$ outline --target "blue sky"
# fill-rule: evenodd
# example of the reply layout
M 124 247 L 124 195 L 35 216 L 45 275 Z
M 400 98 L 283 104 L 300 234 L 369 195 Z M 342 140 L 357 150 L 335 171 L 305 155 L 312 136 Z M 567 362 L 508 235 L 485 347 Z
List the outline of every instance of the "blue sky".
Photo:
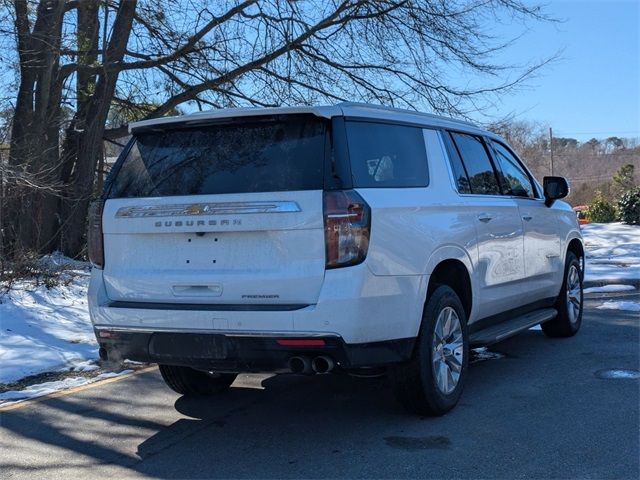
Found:
M 614 1 L 566 1 L 556 0 L 548 3 L 545 10 L 548 14 L 565 21 L 555 24 L 529 23 L 530 31 L 505 53 L 503 61 L 514 63 L 551 56 L 561 49 L 561 59 L 546 67 L 536 78 L 527 81 L 527 87 L 514 94 L 506 96 L 491 114 L 499 116 L 514 112 L 518 119 L 539 121 L 554 128 L 554 135 L 574 137 L 583 142 L 593 137 L 604 138 L 611 136 L 640 137 L 640 0 Z M 515 32 L 522 31 L 522 26 L 513 26 Z

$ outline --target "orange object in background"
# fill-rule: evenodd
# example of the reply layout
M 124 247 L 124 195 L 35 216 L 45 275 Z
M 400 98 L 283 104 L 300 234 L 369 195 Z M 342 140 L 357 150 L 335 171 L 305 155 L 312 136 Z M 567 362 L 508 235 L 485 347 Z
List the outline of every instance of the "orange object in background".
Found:
M 574 212 L 575 211 L 578 218 L 578 221 L 580 225 L 588 224 L 589 222 L 586 216 L 585 211 L 588 207 L 585 205 L 579 205 L 581 206 L 577 206 L 573 207 Z

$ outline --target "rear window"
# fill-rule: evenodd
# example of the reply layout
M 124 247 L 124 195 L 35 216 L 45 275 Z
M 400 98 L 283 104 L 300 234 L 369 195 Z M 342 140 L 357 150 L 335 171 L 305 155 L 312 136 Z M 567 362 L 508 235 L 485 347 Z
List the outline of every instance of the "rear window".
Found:
M 219 194 L 276 191 L 309 190 L 322 189 L 326 125 L 322 120 L 312 117 L 294 115 L 284 118 L 245 122 L 143 132 L 135 135 L 133 144 L 122 161 L 114 179 L 109 194 L 110 198 Z
M 358 121 L 347 121 L 346 126 L 348 147 L 354 187 L 364 188 L 379 187 L 419 187 L 428 185 L 428 169 L 424 136 L 421 128 L 408 126 Z
M 463 162 L 464 167 L 468 175 L 470 189 L 473 194 L 501 195 L 501 193 L 492 163 L 482 140 L 478 137 L 472 135 L 452 132 L 451 135 Z

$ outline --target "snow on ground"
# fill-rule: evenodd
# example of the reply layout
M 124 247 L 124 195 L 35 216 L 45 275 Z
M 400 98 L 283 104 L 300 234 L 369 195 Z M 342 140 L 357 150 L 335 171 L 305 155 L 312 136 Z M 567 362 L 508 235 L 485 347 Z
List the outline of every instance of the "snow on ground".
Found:
M 595 374 L 598 378 L 607 379 L 636 379 L 640 378 L 640 372 L 636 370 L 622 369 L 606 369 L 602 370 L 598 370 Z
M 89 278 L 88 265 L 57 255 L 42 258 L 48 267 L 66 269 L 57 279 L 59 284 L 49 289 L 44 285 L 36 286 L 33 280 L 22 280 L 14 283 L 8 293 L 0 294 L 0 383 L 9 383 L 28 376 L 44 372 L 72 370 L 77 371 L 89 371 L 97 368 L 98 348 L 90 322 L 86 297 Z
M 636 289 L 633 285 L 624 285 L 612 284 L 610 285 L 606 285 L 599 287 L 595 287 L 585 288 L 583 292 L 584 294 L 593 293 L 613 293 L 627 291 L 632 291 Z
M 596 308 L 600 309 L 613 310 L 620 310 L 627 311 L 640 312 L 640 302 L 630 301 L 607 301 Z
M 481 347 L 477 348 L 472 348 L 472 356 L 471 363 L 477 363 L 482 361 L 498 359 L 504 358 L 504 354 L 498 352 L 494 352 L 489 350 L 485 347 Z
M 4 407 L 6 401 L 10 402 L 35 398 L 46 395 L 59 390 L 71 388 L 95 382 L 101 380 L 131 373 L 134 370 L 124 370 L 118 373 L 112 372 L 103 373 L 91 378 L 85 377 L 68 377 L 61 380 L 41 383 L 41 384 L 32 385 L 22 390 L 16 391 L 8 391 L 0 393 L 0 402 L 3 402 Z
M 585 242 L 586 260 L 585 282 L 616 282 L 625 283 L 629 281 L 640 281 L 640 226 L 633 226 L 620 223 L 599 224 L 595 223 L 581 226 Z

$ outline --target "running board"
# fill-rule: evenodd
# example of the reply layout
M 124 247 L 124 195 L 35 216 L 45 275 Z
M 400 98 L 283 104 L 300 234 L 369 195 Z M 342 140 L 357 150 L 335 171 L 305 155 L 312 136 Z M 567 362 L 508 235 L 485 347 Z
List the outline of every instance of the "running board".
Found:
M 545 308 L 497 324 L 471 334 L 469 339 L 469 343 L 472 347 L 479 346 L 484 346 L 499 342 L 517 334 L 535 325 L 551 320 L 557 316 L 557 310 L 553 308 Z

